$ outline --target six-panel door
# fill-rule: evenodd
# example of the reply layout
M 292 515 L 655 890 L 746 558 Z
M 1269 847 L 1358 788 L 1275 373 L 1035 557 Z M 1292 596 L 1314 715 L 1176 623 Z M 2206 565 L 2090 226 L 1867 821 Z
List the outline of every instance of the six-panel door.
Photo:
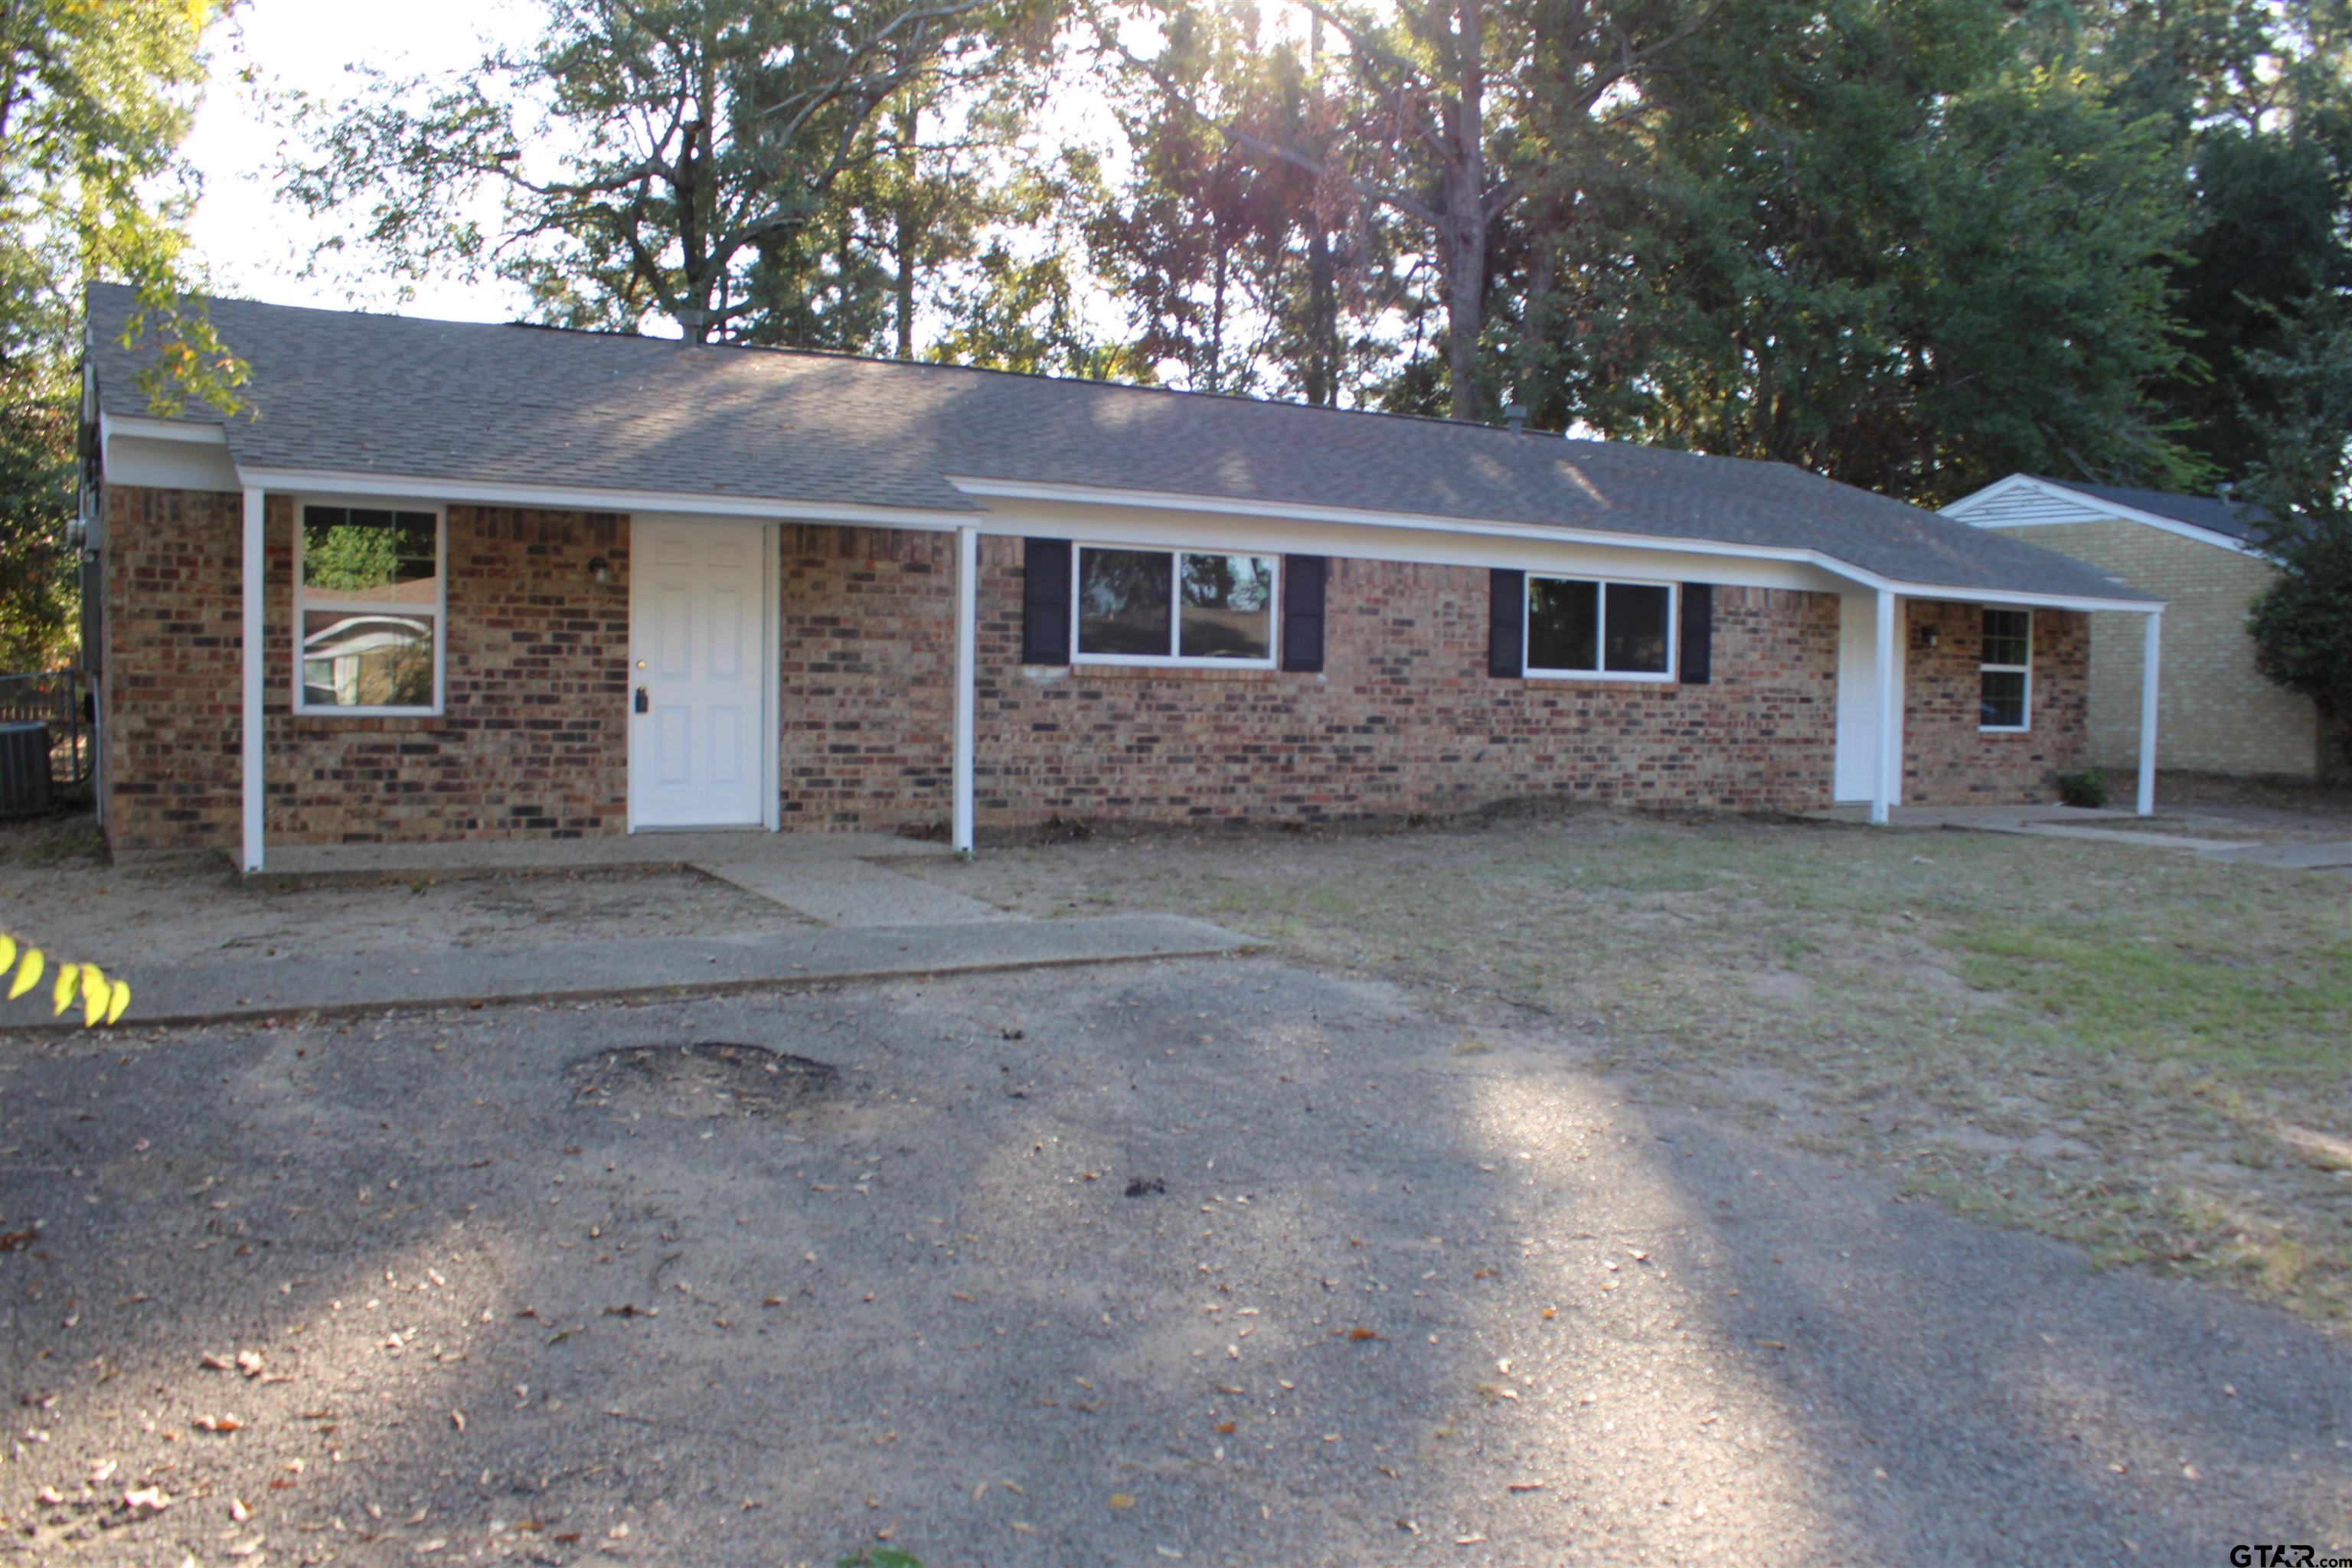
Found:
M 762 533 L 756 526 L 636 520 L 632 528 L 630 782 L 633 827 L 700 827 L 757 826 L 762 821 L 761 751 L 768 680 L 762 658 L 765 606 Z

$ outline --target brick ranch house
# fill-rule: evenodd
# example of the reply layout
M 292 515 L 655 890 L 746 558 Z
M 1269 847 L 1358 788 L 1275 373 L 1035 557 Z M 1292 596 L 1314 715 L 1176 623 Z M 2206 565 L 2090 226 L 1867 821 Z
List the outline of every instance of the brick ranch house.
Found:
M 86 521 L 100 703 L 101 821 L 119 851 L 224 849 L 255 870 L 272 844 L 606 835 L 677 826 L 821 830 L 943 825 L 966 847 L 976 829 L 1050 819 L 1339 818 L 1449 810 L 1519 795 L 1743 811 L 2037 800 L 2084 756 L 2087 613 L 2162 607 L 2081 563 L 1782 466 L 1412 418 L 961 369 L 611 335 L 209 301 L 212 321 L 253 369 L 246 413 L 155 417 L 138 381 L 152 349 L 121 342 L 131 298 L 104 286 L 90 292 Z

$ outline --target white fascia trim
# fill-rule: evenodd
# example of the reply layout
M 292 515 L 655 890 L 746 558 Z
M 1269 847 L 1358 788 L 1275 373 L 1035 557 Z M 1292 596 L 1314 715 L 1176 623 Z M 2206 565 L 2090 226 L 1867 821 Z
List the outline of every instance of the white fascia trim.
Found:
M 950 482 L 965 494 L 1003 499 L 1171 510 L 1582 544 L 1807 564 L 1874 590 L 1888 590 L 1911 597 L 2085 610 L 2152 611 L 2162 607 L 2158 602 L 1925 584 L 1892 580 L 1819 551 L 1807 548 L 1737 545 L 1713 541 L 1626 533 L 1549 525 L 1464 521 L 1416 513 L 1376 511 L 1300 503 L 1252 502 L 1176 493 L 979 479 L 950 476 Z
M 870 525 L 950 532 L 975 521 L 977 512 L 793 501 L 747 496 L 625 490 L 452 479 L 416 478 L 338 471 L 282 469 L 239 465 L 238 472 L 245 485 L 353 499 L 379 498 L 625 513 L 651 513 L 722 519 Z
M 1879 584 L 1906 597 L 1964 603 L 2100 613 L 2106 612 L 2159 614 L 2165 606 L 2163 600 L 2114 599 L 1895 582 L 1891 580 Z
M 1999 499 L 2019 489 L 2034 488 L 2032 477 L 2021 473 L 2013 473 L 1977 491 L 1958 499 L 1939 509 L 1939 514 L 1955 519 L 1963 519 L 1968 513 L 1979 506 Z
M 102 411 L 98 415 L 101 443 L 108 443 L 119 437 L 226 448 L 226 431 L 221 426 L 151 417 L 119 416 Z
M 2080 506 L 2106 519 L 2133 522 L 2264 560 L 2263 552 L 2246 542 L 2202 526 L 2129 506 L 2027 475 L 2014 475 L 1942 509 L 1943 514 L 1963 521 L 1979 502 L 1993 500 L 2014 489 L 2029 489 Z M 1978 526 L 1998 529 L 2070 526 L 2066 523 L 2012 521 Z

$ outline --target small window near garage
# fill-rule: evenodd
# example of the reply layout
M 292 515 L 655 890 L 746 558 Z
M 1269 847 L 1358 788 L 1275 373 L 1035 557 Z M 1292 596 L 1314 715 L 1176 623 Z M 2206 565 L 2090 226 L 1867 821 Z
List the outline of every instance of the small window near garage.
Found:
M 1989 731 L 2025 731 L 2030 726 L 2032 614 L 2031 610 L 1986 608 L 1983 613 L 1980 666 L 1980 729 Z
M 1531 576 L 1527 579 L 1525 673 L 1530 677 L 1575 677 L 1661 681 L 1672 679 L 1675 592 L 1672 584 Z
M 1074 585 L 1076 661 L 1106 663 L 1165 662 L 1173 664 L 1271 668 L 1274 658 L 1275 557 L 1244 554 L 1079 546 Z
M 296 552 L 296 710 L 351 714 L 437 713 L 443 695 L 444 527 L 442 511 L 303 504 Z

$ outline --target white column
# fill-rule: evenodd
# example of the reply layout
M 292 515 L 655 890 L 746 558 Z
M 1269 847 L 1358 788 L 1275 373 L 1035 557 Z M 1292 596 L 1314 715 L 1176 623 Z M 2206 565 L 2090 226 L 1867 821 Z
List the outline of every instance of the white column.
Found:
M 241 564 L 242 612 L 241 630 L 242 690 L 240 712 L 242 826 L 242 867 L 248 874 L 264 868 L 264 767 L 263 726 L 264 675 L 265 491 L 250 488 L 244 489 Z
M 2136 808 L 2137 816 L 2146 816 L 2154 814 L 2159 701 L 2159 656 L 2161 612 L 2152 612 L 2145 616 L 2143 672 L 2139 731 L 2138 781 Z
M 952 802 L 952 847 L 967 854 L 973 849 L 974 820 L 974 752 L 975 743 L 978 536 L 976 527 L 965 526 L 958 530 L 956 649 Z
M 1895 640 L 1897 635 L 1896 597 L 1893 591 L 1882 590 L 1876 594 L 1874 654 L 1875 693 L 1878 708 L 1875 739 L 1876 751 L 1869 817 L 1873 825 L 1887 825 L 1899 778 L 1899 734 L 1904 696 L 1898 687 Z

